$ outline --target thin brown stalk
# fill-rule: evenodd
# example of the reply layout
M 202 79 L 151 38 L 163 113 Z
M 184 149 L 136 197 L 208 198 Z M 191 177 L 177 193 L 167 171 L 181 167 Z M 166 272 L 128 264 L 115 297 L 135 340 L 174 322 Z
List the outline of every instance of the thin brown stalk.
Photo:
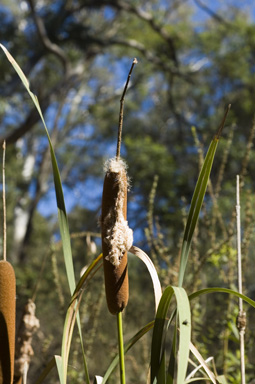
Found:
M 224 149 L 222 160 L 220 164 L 219 173 L 218 171 L 218 176 L 215 188 L 215 198 L 217 199 L 219 195 L 223 178 L 224 176 L 225 169 L 227 162 L 230 150 L 233 140 L 234 131 L 235 127 L 236 126 L 232 125 L 230 132 L 228 136 L 227 142 Z
M 158 245 L 157 239 L 155 239 L 154 232 L 154 222 L 153 218 L 154 212 L 154 203 L 158 181 L 158 175 L 154 175 L 154 179 L 153 182 L 149 196 L 149 203 L 147 216 L 148 228 L 146 228 L 146 232 L 145 232 L 147 239 L 149 247 L 150 245 L 151 251 L 151 257 L 157 269 L 160 270 L 158 261 L 157 257 Z
M 216 136 L 217 139 L 220 139 L 222 131 L 224 127 L 227 116 L 231 108 L 231 104 L 228 105 L 222 120 L 218 128 L 218 130 Z
M 120 109 L 119 116 L 118 135 L 117 144 L 116 159 L 119 159 L 120 155 L 121 142 L 122 136 L 123 119 L 124 109 L 124 102 L 125 96 L 127 89 L 131 76 L 134 66 L 134 65 L 138 63 L 137 59 L 135 57 L 134 59 L 129 72 L 125 86 L 120 100 Z
M 253 215 L 253 205 L 252 201 L 253 195 L 252 191 L 250 189 L 246 192 L 245 201 L 246 201 L 245 206 L 245 211 L 244 228 L 242 242 L 242 252 L 243 256 L 242 263 L 243 268 L 245 271 L 245 266 L 247 262 L 248 249 L 249 249 L 250 242 L 252 238 L 253 228 L 253 223 L 252 219 Z M 243 283 L 245 283 L 244 276 L 243 277 Z

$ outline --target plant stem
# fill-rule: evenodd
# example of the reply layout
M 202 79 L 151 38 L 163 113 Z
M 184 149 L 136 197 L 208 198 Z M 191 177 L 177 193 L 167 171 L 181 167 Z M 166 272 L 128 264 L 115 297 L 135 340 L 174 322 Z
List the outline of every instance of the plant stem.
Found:
M 122 312 L 118 312 L 117 315 L 117 322 L 118 336 L 119 354 L 119 358 L 120 376 L 120 380 L 121 384 L 125 384 L 126 383 L 125 376 L 125 370 L 124 351 L 123 333 L 122 322 Z
M 231 107 L 231 104 L 229 104 L 226 110 L 223 118 L 219 126 L 216 136 L 217 139 L 220 139 L 221 134 L 225 124 L 226 119 Z
M 241 253 L 241 235 L 240 202 L 239 179 L 239 175 L 237 175 L 236 182 L 236 207 L 237 229 L 237 247 L 238 269 L 238 285 L 239 293 L 243 294 L 242 293 L 242 276 Z M 243 300 L 239 297 L 239 313 L 237 319 L 237 326 L 239 331 L 240 343 L 240 354 L 241 360 L 240 358 L 241 370 L 241 384 L 245 384 L 245 358 L 244 343 L 244 339 L 246 320 L 246 314 L 243 310 Z
M 127 89 L 134 65 L 138 62 L 136 58 L 135 57 L 132 63 L 125 86 L 120 100 L 120 109 L 119 116 L 118 135 L 117 146 L 116 155 L 116 159 L 118 160 L 120 156 L 121 139 L 122 135 L 123 118 L 124 110 L 124 100 Z

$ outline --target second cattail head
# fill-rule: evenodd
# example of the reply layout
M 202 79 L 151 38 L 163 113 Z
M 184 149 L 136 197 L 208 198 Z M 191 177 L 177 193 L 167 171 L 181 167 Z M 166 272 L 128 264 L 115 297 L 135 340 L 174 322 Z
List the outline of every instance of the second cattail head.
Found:
M 11 264 L 5 260 L 1 260 L 0 263 L 0 384 L 9 384 L 13 383 L 14 367 L 15 339 L 15 316 L 16 286 L 15 273 L 13 268 Z
M 104 183 L 102 203 L 102 215 L 101 220 L 102 240 L 102 244 L 104 264 L 105 286 L 107 302 L 109 310 L 113 315 L 120 312 L 126 307 L 129 295 L 128 286 L 127 251 L 131 248 L 133 241 L 133 231 L 128 227 L 127 216 L 127 196 L 128 182 L 125 163 L 121 159 L 113 158 L 106 163 L 106 173 Z

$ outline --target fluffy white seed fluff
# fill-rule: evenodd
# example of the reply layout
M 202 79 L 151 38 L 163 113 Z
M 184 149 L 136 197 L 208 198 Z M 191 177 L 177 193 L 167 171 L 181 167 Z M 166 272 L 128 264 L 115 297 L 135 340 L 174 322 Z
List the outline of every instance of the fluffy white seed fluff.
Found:
M 126 169 L 127 167 L 124 161 L 119 159 L 114 158 L 109 160 L 105 163 L 105 170 L 107 174 L 113 172 L 117 174 L 117 181 L 119 184 L 119 191 L 113 208 L 104 219 L 104 225 L 108 228 L 107 231 L 105 241 L 109 246 L 110 251 L 106 258 L 108 260 L 115 266 L 119 266 L 120 263 L 123 256 L 131 247 L 133 243 L 133 231 L 129 228 L 128 223 L 125 219 L 123 215 L 123 207 L 127 185 L 126 182 Z

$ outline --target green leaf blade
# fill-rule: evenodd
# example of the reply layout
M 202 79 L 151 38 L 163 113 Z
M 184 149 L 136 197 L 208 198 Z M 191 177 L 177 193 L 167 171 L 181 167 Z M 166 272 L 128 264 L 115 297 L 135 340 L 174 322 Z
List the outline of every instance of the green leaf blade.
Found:
M 218 143 L 218 139 L 214 138 L 211 143 L 198 178 L 192 199 L 187 221 L 185 228 L 182 246 L 181 253 L 181 257 L 179 274 L 178 285 L 182 286 L 189 253 L 192 239 L 202 205 L 207 187 L 215 154 L 217 147 Z
M 177 384 L 183 384 L 186 374 L 188 364 L 189 350 L 189 346 L 191 335 L 191 316 L 188 296 L 185 290 L 181 287 L 172 287 L 170 286 L 165 289 L 158 307 L 153 332 L 151 352 L 151 384 L 157 383 L 162 384 L 166 381 L 165 374 L 162 374 L 162 369 L 166 373 L 164 360 L 165 356 L 165 323 L 167 319 L 167 314 L 173 294 L 174 294 L 176 298 L 180 332 L 179 341 L 179 353 L 177 375 Z M 169 383 L 170 377 L 174 377 L 174 372 L 168 372 L 167 381 Z
M 238 292 L 231 289 L 218 287 L 215 287 L 211 288 L 206 288 L 193 293 L 194 294 L 189 295 L 189 299 L 190 301 L 200 296 L 205 294 L 216 293 L 225 293 L 230 294 L 242 299 L 253 307 L 255 308 L 255 301 L 244 295 Z

